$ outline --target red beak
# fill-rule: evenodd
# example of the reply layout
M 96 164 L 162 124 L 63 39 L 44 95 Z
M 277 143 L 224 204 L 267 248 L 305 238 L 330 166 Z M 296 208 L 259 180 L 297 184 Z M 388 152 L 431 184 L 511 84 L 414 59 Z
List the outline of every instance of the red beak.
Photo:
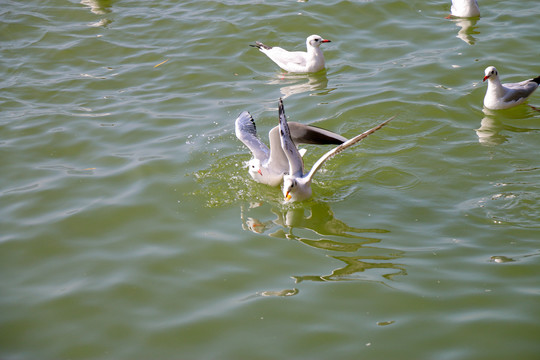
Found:
M 485 76 L 483 79 L 483 83 L 484 82 L 491 76 L 487 75 L 489 76 Z
M 262 177 L 262 172 L 259 168 L 258 172 Z
M 324 39 L 320 42 L 324 43 L 331 42 L 331 40 Z

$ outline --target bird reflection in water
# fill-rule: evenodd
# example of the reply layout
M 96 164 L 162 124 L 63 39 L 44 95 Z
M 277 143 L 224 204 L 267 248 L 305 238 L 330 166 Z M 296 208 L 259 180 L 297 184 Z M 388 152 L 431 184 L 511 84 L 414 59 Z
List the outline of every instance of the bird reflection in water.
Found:
M 112 7 L 112 1 L 110 0 L 81 0 L 80 3 L 90 8 L 91 12 L 97 15 L 103 15 L 111 12 L 110 8 Z
M 540 252 L 533 252 L 535 253 L 521 255 L 517 255 L 512 257 L 506 256 L 497 255 L 495 256 L 491 256 L 489 261 L 491 262 L 498 263 L 509 263 L 513 262 L 522 261 L 527 258 L 532 257 L 536 257 L 540 256 Z
M 112 1 L 110 0 L 82 0 L 79 2 L 83 5 L 88 7 L 93 14 L 98 15 L 105 15 L 111 13 Z M 88 24 L 88 26 L 93 27 L 105 27 L 113 21 L 109 18 L 105 17 L 95 22 Z
M 284 99 L 292 95 L 308 92 L 315 95 L 324 95 L 329 93 L 336 88 L 327 89 L 328 79 L 324 71 L 316 74 L 305 74 L 283 73 L 279 73 L 276 78 L 268 81 L 267 84 L 274 85 L 282 85 L 280 89 L 281 93 L 281 98 Z
M 336 281 L 359 280 L 366 280 L 373 281 L 375 278 L 372 273 L 368 274 L 363 274 L 367 271 L 379 273 L 384 279 L 391 280 L 394 276 L 401 275 L 408 275 L 403 265 L 391 262 L 393 260 L 399 259 L 402 255 L 401 251 L 399 255 L 379 256 L 330 256 L 333 258 L 341 261 L 347 264 L 343 267 L 335 270 L 329 275 L 314 275 L 292 276 L 297 283 L 304 281 Z
M 456 37 L 460 39 L 470 45 L 475 45 L 476 39 L 472 34 L 476 35 L 480 33 L 476 30 L 477 28 L 476 24 L 478 19 L 470 18 L 457 18 L 453 20 L 456 26 L 460 28 Z
M 507 132 L 516 133 L 524 133 L 539 130 L 532 128 L 523 128 L 505 124 L 508 122 L 515 122 L 521 119 L 529 119 L 533 114 L 530 109 L 532 107 L 523 107 L 519 109 L 514 109 L 512 113 L 484 108 L 483 111 L 484 116 L 481 121 L 479 128 L 475 130 L 480 143 L 484 145 L 499 145 L 508 141 L 510 137 L 503 134 Z M 532 111 L 536 111 L 533 107 Z
M 508 137 L 499 133 L 503 130 L 503 125 L 500 121 L 486 115 L 481 121 L 480 128 L 475 130 L 478 137 L 480 143 L 484 145 L 499 145 L 507 141 Z
M 246 212 L 259 208 L 263 208 L 263 203 L 251 203 L 249 207 L 247 211 L 244 206 L 241 207 L 241 216 L 243 229 L 247 230 L 260 234 L 264 233 L 277 226 L 278 230 L 274 233 L 269 234 L 269 236 L 293 239 L 297 238 L 292 233 L 292 228 L 307 229 L 312 231 L 319 235 L 333 236 L 338 236 L 350 238 L 365 239 L 361 244 L 379 242 L 380 239 L 364 237 L 359 236 L 351 233 L 387 233 L 387 230 L 377 229 L 367 229 L 351 227 L 336 218 L 327 203 L 321 202 L 312 202 L 309 205 L 288 207 L 280 209 L 273 207 L 270 211 L 277 217 L 272 220 L 262 221 L 253 217 L 246 216 Z M 340 251 L 355 251 L 361 246 L 351 248 L 349 244 Z M 321 248 L 328 250 L 338 250 L 337 246 L 315 246 Z M 285 234 L 283 230 L 285 228 L 289 229 L 289 233 Z M 310 241 L 306 239 L 306 244 Z M 316 241 L 324 241 L 320 239 Z
M 327 256 L 346 264 L 326 275 L 313 275 L 291 276 L 297 283 L 304 281 L 331 281 L 364 280 L 384 282 L 380 277 L 390 281 L 395 275 L 407 275 L 404 265 L 393 262 L 403 256 L 402 252 L 392 249 L 383 249 L 367 245 L 378 243 L 382 239 L 371 236 L 365 236 L 365 234 L 382 234 L 390 232 L 384 229 L 371 229 L 351 227 L 335 217 L 328 204 L 321 202 L 311 202 L 302 206 L 278 209 L 274 207 L 271 211 L 275 217 L 271 220 L 263 221 L 245 214 L 252 211 L 260 212 L 267 207 L 262 204 L 251 204 L 247 210 L 242 206 L 241 213 L 243 229 L 259 234 L 267 233 L 271 237 L 284 238 L 297 241 L 305 245 L 324 251 Z M 344 253 L 354 253 L 366 248 L 371 254 L 374 250 L 379 254 L 369 255 L 327 255 L 328 251 Z M 392 252 L 381 256 L 380 251 Z M 301 237 L 294 232 L 301 233 Z

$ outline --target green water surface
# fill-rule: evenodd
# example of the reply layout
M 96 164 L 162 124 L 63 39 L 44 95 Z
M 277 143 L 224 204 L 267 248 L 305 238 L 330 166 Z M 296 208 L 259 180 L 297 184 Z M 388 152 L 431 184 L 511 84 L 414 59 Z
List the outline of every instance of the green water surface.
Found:
M 447 19 L 451 1 L 160 1 L 4 1 L 0 9 L 0 277 L 0 359 L 538 359 L 540 355 L 540 159 L 540 112 L 527 105 L 493 113 L 482 109 L 484 68 L 496 65 L 504 83 L 538 76 L 540 7 L 537 1 L 482 1 L 480 19 Z M 252 182 L 245 167 L 250 152 L 234 135 L 234 119 L 243 110 L 251 111 L 262 138 L 277 122 L 277 99 L 282 96 L 289 120 L 323 127 L 351 137 L 396 114 L 395 121 L 327 163 L 314 179 L 312 200 L 284 206 L 280 189 Z M 333 41 L 323 45 L 328 70 L 312 75 L 286 74 L 249 44 L 257 40 L 292 50 L 303 50 L 306 36 L 316 33 Z M 306 167 L 310 167 L 328 148 L 307 146 Z M 528 103 L 540 108 L 540 91 Z

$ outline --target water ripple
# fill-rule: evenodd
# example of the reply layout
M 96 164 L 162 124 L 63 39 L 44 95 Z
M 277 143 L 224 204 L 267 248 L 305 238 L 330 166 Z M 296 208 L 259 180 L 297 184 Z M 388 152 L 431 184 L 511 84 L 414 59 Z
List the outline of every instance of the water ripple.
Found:
M 131 358 L 172 357 L 237 359 L 249 357 L 276 358 L 276 347 L 292 358 L 393 358 L 408 347 L 410 358 L 464 358 L 511 357 L 532 358 L 538 354 L 538 277 L 538 163 L 536 155 L 539 113 L 527 105 L 500 112 L 483 112 L 483 68 L 496 64 L 509 82 L 535 75 L 537 25 L 533 0 L 484 4 L 482 17 L 471 24 L 446 19 L 450 2 L 352 1 L 203 2 L 190 0 L 153 3 L 98 0 L 2 2 L 0 158 L 1 316 L 4 336 L 0 344 L 2 358 Z M 250 155 L 234 135 L 234 119 L 243 110 L 251 111 L 263 136 L 277 121 L 277 99 L 283 96 L 289 119 L 319 126 L 351 137 L 396 114 L 389 126 L 325 164 L 314 180 L 312 200 L 284 206 L 280 190 L 252 182 L 244 166 Z M 286 74 L 250 45 L 256 40 L 294 50 L 305 50 L 304 37 L 315 32 L 333 41 L 323 46 L 328 69 L 316 75 Z M 308 167 L 327 150 L 313 145 L 305 156 Z M 417 335 L 412 339 L 395 336 L 398 332 Z M 240 339 L 231 326 L 248 334 Z M 496 336 L 506 340 L 493 345 Z M 537 93 L 529 101 L 536 106 Z

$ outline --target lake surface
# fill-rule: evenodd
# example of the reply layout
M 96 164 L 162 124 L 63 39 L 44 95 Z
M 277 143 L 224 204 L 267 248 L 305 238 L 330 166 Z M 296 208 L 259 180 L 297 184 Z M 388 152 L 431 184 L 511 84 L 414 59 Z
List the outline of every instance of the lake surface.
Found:
M 537 0 L 480 2 L 482 18 L 474 20 L 447 19 L 451 1 L 159 1 L 6 1 L 1 6 L 0 238 L 0 359 L 539 359 L 540 346 L 540 112 L 525 104 L 505 111 L 483 111 L 484 68 L 496 65 L 504 83 L 539 76 L 540 6 Z M 277 124 L 277 99 L 282 96 L 289 120 L 324 127 L 350 138 L 397 114 L 389 125 L 327 163 L 314 179 L 312 200 L 284 206 L 280 190 L 253 182 L 244 167 L 250 152 L 234 135 L 234 120 L 241 111 L 250 111 L 265 142 L 267 131 Z M 323 45 L 328 70 L 312 75 L 286 74 L 250 45 L 256 40 L 293 50 L 305 50 L 305 37 L 315 33 L 333 41 Z M 310 167 L 328 148 L 307 145 L 306 166 Z M 528 102 L 540 108 L 539 91 Z

